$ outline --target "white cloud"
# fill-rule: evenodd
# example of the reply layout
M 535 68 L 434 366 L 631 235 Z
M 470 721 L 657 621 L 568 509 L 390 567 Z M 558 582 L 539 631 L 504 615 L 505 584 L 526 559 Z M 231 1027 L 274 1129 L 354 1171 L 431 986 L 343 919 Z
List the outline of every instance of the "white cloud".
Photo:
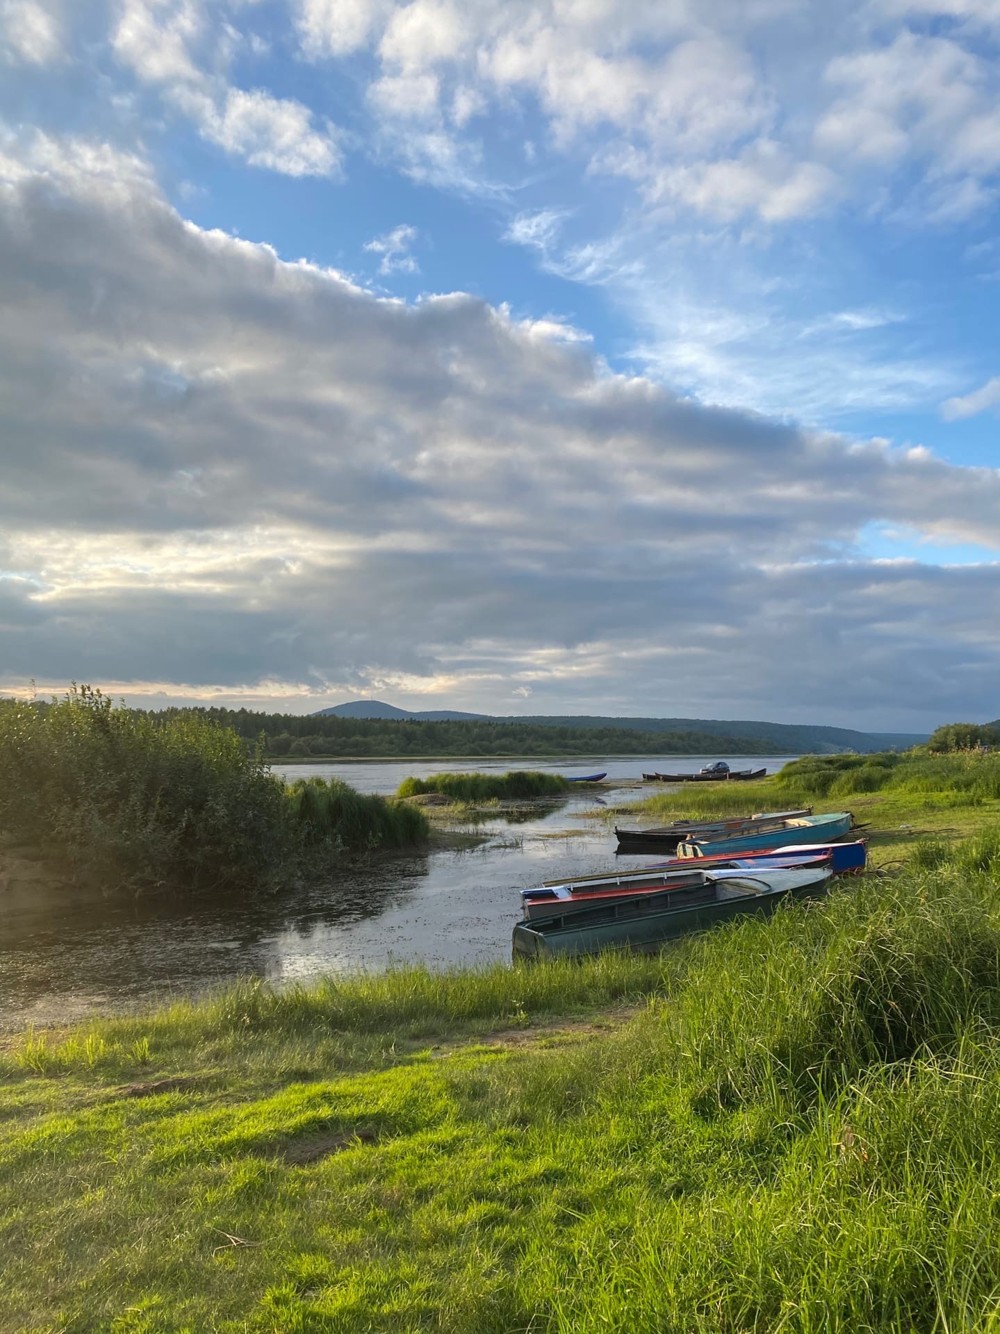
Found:
M 386 275 L 396 272 L 415 274 L 420 270 L 416 260 L 408 251 L 418 237 L 417 228 L 407 224 L 401 224 L 387 233 L 373 239 L 365 244 L 364 249 L 381 256 L 379 272 Z
M 124 0 L 120 19 L 113 35 L 113 47 L 120 61 L 132 69 L 141 81 L 160 88 L 167 103 L 194 121 L 203 137 L 251 165 L 293 176 L 326 176 L 338 172 L 342 161 L 334 127 L 327 125 L 322 131 L 315 129 L 311 111 L 295 99 L 280 99 L 261 89 L 247 91 L 229 85 L 221 72 L 206 70 L 200 47 L 214 45 L 214 51 L 203 53 L 210 66 L 224 63 L 229 38 L 210 24 L 205 12 L 205 0 Z
M 375 298 L 328 270 L 280 260 L 270 249 L 183 222 L 136 162 L 84 144 L 34 140 L 27 151 L 9 143 L 0 181 L 0 431 L 6 443 L 0 510 L 3 568 L 17 574 L 0 588 L 0 679 L 159 681 L 233 690 L 277 682 L 310 690 L 393 679 L 480 709 L 527 687 L 538 711 L 662 712 L 763 714 L 809 708 L 890 718 L 909 695 L 938 719 L 974 708 L 994 690 L 1000 616 L 1000 569 L 992 564 L 952 570 L 858 560 L 857 534 L 877 521 L 996 550 L 1000 531 L 1000 473 L 949 466 L 931 454 L 807 432 L 745 412 L 706 408 L 667 393 L 645 378 L 612 375 L 555 320 L 525 323 L 460 292 L 410 305 Z
M 0 0 L 0 54 L 5 54 L 12 59 L 38 65 L 48 65 L 60 55 L 60 31 L 54 14 L 35 0 Z
M 510 221 L 503 239 L 512 243 L 547 251 L 555 240 L 568 214 L 568 210 L 550 208 L 528 213 L 520 213 Z
M 1000 405 L 1000 377 L 993 377 L 978 389 L 966 395 L 949 398 L 942 406 L 942 414 L 946 420 L 956 420 L 971 417 L 989 409 Z
M 329 128 L 321 134 L 312 128 L 310 112 L 301 103 L 287 99 L 277 99 L 260 90 L 248 92 L 232 88 L 227 91 L 222 113 L 210 112 L 203 120 L 203 133 L 230 153 L 243 157 L 250 165 L 267 168 L 292 176 L 331 175 L 339 167 L 340 155 Z

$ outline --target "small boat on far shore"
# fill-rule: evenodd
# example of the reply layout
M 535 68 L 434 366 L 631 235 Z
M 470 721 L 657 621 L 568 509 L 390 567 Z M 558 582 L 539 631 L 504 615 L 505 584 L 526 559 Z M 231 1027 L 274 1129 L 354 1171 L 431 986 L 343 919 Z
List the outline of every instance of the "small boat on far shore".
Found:
M 643 774 L 643 780 L 670 783 L 751 781 L 765 777 L 767 773 L 766 767 L 736 771 L 730 770 L 723 772 L 669 773 L 655 772 Z

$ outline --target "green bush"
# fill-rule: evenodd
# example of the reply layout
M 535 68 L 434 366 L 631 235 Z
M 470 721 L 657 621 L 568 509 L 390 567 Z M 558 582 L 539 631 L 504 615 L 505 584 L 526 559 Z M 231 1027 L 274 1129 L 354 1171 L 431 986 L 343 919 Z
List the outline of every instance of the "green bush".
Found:
M 142 887 L 169 885 L 193 891 L 255 888 L 291 879 L 317 851 L 365 851 L 409 845 L 424 840 L 428 827 L 421 813 L 375 797 L 362 797 L 344 784 L 300 783 L 291 792 L 268 770 L 259 753 L 234 732 L 201 714 L 174 713 L 168 718 L 113 705 L 100 691 L 76 686 L 64 699 L 48 704 L 9 702 L 0 706 L 0 831 L 9 843 L 33 847 L 72 868 L 77 877 Z

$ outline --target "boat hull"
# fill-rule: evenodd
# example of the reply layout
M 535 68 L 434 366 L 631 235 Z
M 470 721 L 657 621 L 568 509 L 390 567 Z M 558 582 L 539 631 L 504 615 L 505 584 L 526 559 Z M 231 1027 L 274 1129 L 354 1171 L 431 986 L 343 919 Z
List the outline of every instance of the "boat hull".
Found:
M 735 858 L 713 862 L 681 859 L 669 869 L 654 869 L 642 873 L 542 886 L 521 891 L 523 920 L 530 922 L 547 920 L 557 915 L 563 917 L 593 908 L 631 898 L 643 902 L 650 910 L 659 900 L 664 908 L 672 904 L 680 906 L 707 887 L 709 871 L 715 881 L 739 878 L 767 869 L 801 869 L 833 867 L 829 850 L 791 854 L 772 853 L 765 857 Z
M 759 886 L 744 893 L 739 879 L 711 886 L 711 897 L 683 906 L 644 905 L 634 899 L 536 923 L 519 922 L 513 929 L 512 942 L 514 960 L 534 960 L 591 954 L 612 948 L 653 951 L 672 940 L 751 915 L 769 915 L 784 901 L 820 895 L 826 891 L 830 876 L 829 869 L 772 871 L 768 877 L 742 876 L 743 882 Z M 766 892 L 760 892 L 760 885 L 768 885 Z
M 810 808 L 801 808 L 794 810 L 759 814 L 739 819 L 707 821 L 679 821 L 670 825 L 640 830 L 615 829 L 619 853 L 639 853 L 675 850 L 680 843 L 690 838 L 714 835 L 721 838 L 729 834 L 735 834 L 747 828 L 757 831 L 776 826 L 792 818 L 807 817 L 811 812 Z
M 676 848 L 680 857 L 687 858 L 763 849 L 774 849 L 808 841 L 838 841 L 849 833 L 854 822 L 851 813 L 845 812 L 822 816 L 812 816 L 790 822 L 783 827 L 773 828 L 757 833 L 742 831 L 732 836 L 701 835 L 680 842 Z

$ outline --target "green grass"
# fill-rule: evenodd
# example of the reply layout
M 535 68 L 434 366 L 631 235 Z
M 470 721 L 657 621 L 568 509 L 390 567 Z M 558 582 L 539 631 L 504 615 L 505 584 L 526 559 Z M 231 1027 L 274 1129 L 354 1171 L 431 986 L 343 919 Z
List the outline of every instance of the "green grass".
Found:
M 1000 824 L 954 847 L 934 837 L 916 840 L 900 870 L 842 881 L 828 899 L 692 938 L 656 957 L 609 955 L 576 963 L 433 974 L 418 968 L 279 992 L 249 981 L 205 1003 L 63 1031 L 13 1036 L 0 1055 L 0 1255 L 0 1327 L 20 1330 L 457 1331 L 480 1334 L 520 1331 L 984 1331 L 998 1329 L 1000 1181 Z
M 502 774 L 484 773 L 443 773 L 431 775 L 426 779 L 407 777 L 397 790 L 397 797 L 402 798 L 431 793 L 439 793 L 447 796 L 457 803 L 478 803 L 490 801 L 513 801 L 562 796 L 570 790 L 571 785 L 567 779 L 552 773 L 532 771 L 510 771 Z

